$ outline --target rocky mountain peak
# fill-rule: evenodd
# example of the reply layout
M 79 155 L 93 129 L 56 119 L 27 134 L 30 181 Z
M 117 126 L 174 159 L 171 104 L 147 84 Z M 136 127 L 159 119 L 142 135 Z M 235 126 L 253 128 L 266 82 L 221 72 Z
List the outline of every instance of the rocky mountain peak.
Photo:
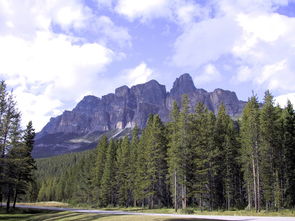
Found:
M 210 93 L 210 98 L 212 105 L 212 109 L 214 113 L 218 113 L 218 109 L 221 104 L 225 105 L 226 108 L 229 115 L 234 116 L 237 114 L 235 113 L 241 113 L 243 109 L 244 105 L 244 102 L 239 101 L 236 95 L 236 93 L 231 91 L 225 90 L 219 88 Z
M 131 87 L 131 91 L 133 95 L 134 94 L 137 99 L 138 102 L 141 103 L 148 103 L 157 104 L 163 102 L 163 98 L 164 100 L 166 95 L 166 90 L 165 86 L 160 84 L 155 80 L 152 80 L 146 83 L 142 84 L 141 84 Z
M 194 84 L 191 76 L 187 73 L 184 74 L 180 76 L 180 77 L 176 79 L 170 92 L 171 96 L 175 97 L 183 94 L 189 94 L 195 91 L 196 89 L 195 85 Z
M 77 105 L 74 109 L 74 111 L 90 111 L 92 108 L 98 106 L 100 102 L 100 98 L 97 97 L 92 95 L 86 95 L 88 96 L 84 96 L 84 97 Z
M 181 106 L 182 94 L 188 94 L 190 102 L 191 111 L 200 102 L 204 103 L 208 109 L 217 114 L 220 105 L 224 104 L 228 114 L 233 117 L 240 116 L 245 105 L 245 102 L 239 101 L 235 93 L 227 90 L 217 89 L 212 92 L 208 92 L 202 89 L 196 89 L 193 82 L 192 77 L 188 74 L 184 74 L 175 80 L 173 87 L 168 94 L 165 86 L 160 84 L 155 79 L 142 84 L 136 85 L 131 87 L 123 86 L 116 89 L 115 92 L 105 95 L 100 98 L 90 95 L 83 98 L 72 111 L 64 111 L 61 115 L 51 119 L 48 123 L 37 136 L 33 154 L 38 157 L 42 156 L 55 155 L 92 148 L 96 145 L 100 135 L 105 134 L 113 134 L 112 137 L 116 137 L 118 133 L 129 130 L 136 125 L 140 128 L 144 128 L 150 114 L 158 114 L 164 122 L 169 121 L 169 113 L 175 100 Z
M 130 90 L 128 86 L 124 85 L 125 86 L 122 86 L 116 89 L 115 91 L 115 95 L 119 97 L 123 97 L 127 96 Z

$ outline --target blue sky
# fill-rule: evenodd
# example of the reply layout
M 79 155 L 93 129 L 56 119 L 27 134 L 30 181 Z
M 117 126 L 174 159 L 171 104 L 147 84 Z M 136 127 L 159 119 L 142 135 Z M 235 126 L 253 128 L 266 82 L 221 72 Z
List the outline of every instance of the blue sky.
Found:
M 6 80 L 9 87 L 14 89 L 18 105 L 23 114 L 24 123 L 32 119 L 38 132 L 50 118 L 59 114 L 66 109 L 72 109 L 83 96 L 90 94 L 98 96 L 113 92 L 115 88 L 125 84 L 129 86 L 155 79 L 170 89 L 176 77 L 184 73 L 190 73 L 197 88 L 203 88 L 208 91 L 221 88 L 235 91 L 240 99 L 245 100 L 254 92 L 262 99 L 265 90 L 270 89 L 279 102 L 285 103 L 287 98 L 295 101 L 295 0 L 144 0 L 0 0 L 0 78 Z

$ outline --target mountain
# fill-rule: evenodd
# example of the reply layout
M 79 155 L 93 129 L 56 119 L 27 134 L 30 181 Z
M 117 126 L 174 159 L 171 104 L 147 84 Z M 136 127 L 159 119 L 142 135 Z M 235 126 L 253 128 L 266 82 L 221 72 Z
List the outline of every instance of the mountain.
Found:
M 213 112 L 217 113 L 219 107 L 223 102 L 229 115 L 235 117 L 240 115 L 246 102 L 238 100 L 235 92 L 220 89 L 216 89 L 212 92 L 208 92 L 203 89 L 197 89 L 194 84 L 190 74 L 184 74 L 176 79 L 170 92 L 166 92 L 166 87 L 153 80 L 143 84 L 136 85 L 130 88 L 126 86 L 119 87 L 115 91 L 100 98 L 93 96 L 85 96 L 72 111 L 64 111 L 61 115 L 51 119 L 43 129 L 37 135 L 33 155 L 35 157 L 46 157 L 71 152 L 80 151 L 95 147 L 100 136 L 104 134 L 110 137 L 119 137 L 130 133 L 131 128 L 137 125 L 142 129 L 145 125 L 150 114 L 158 114 L 164 122 L 169 121 L 169 115 L 174 99 L 179 105 L 183 94 L 187 94 L 190 99 L 190 103 L 191 111 L 199 101 L 203 103 Z

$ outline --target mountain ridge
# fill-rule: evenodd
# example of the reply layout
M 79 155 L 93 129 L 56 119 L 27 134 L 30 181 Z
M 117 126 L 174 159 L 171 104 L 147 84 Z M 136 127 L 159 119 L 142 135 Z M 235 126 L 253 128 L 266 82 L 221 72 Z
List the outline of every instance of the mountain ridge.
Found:
M 186 73 L 176 79 L 170 91 L 166 91 L 166 87 L 155 80 L 151 80 L 145 83 L 136 85 L 129 87 L 124 85 L 115 89 L 115 92 L 105 95 L 100 98 L 92 95 L 87 95 L 70 111 L 66 110 L 60 115 L 51 119 L 37 135 L 35 147 L 33 153 L 34 157 L 39 157 L 45 154 L 52 155 L 87 149 L 95 146 L 99 135 L 113 131 L 115 135 L 122 130 L 132 128 L 136 125 L 143 129 L 150 114 L 158 114 L 164 122 L 169 121 L 169 115 L 174 99 L 180 106 L 183 93 L 189 95 L 191 111 L 199 101 L 203 103 L 212 111 L 216 114 L 219 106 L 223 103 L 229 115 L 235 117 L 240 115 L 246 102 L 239 100 L 234 92 L 218 88 L 211 92 L 201 89 L 196 88 L 190 75 Z M 97 138 L 95 139 L 90 139 L 94 142 L 84 142 L 88 136 Z M 72 140 L 82 141 L 73 143 Z

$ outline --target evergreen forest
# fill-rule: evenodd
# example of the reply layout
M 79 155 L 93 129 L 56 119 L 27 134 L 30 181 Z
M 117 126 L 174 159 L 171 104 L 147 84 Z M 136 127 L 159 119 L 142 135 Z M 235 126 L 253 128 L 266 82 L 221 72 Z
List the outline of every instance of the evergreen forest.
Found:
M 163 123 L 158 115 L 150 115 L 145 128 L 141 130 L 135 126 L 131 135 L 119 140 L 109 139 L 103 136 L 95 149 L 79 153 L 73 153 L 45 159 L 37 159 L 38 170 L 34 173 L 35 178 L 34 187 L 23 196 L 23 200 L 40 201 L 62 201 L 77 204 L 86 204 L 95 207 L 142 207 L 153 208 L 172 207 L 176 210 L 193 207 L 202 210 L 218 210 L 249 209 L 257 211 L 264 210 L 278 210 L 282 208 L 294 208 L 295 202 L 295 113 L 290 101 L 284 109 L 275 106 L 273 96 L 266 90 L 262 105 L 255 94 L 249 98 L 242 115 L 239 119 L 233 120 L 226 112 L 225 107 L 221 105 L 217 114 L 211 113 L 201 102 L 195 107 L 190 107 L 188 96 L 184 95 L 180 107 L 174 102 L 170 115 L 169 123 Z
M 36 169 L 35 160 L 32 158 L 31 153 L 33 148 L 35 135 L 34 129 L 31 122 L 28 123 L 25 129 L 22 129 L 21 124 L 21 113 L 17 108 L 13 93 L 8 90 L 5 82 L 1 80 L 0 85 L 0 202 L 2 207 L 2 201 L 6 201 L 6 211 L 9 212 L 11 204 L 11 202 L 14 209 L 17 201 L 21 195 L 29 195 L 28 193 L 35 188 L 34 176 L 34 172 Z

